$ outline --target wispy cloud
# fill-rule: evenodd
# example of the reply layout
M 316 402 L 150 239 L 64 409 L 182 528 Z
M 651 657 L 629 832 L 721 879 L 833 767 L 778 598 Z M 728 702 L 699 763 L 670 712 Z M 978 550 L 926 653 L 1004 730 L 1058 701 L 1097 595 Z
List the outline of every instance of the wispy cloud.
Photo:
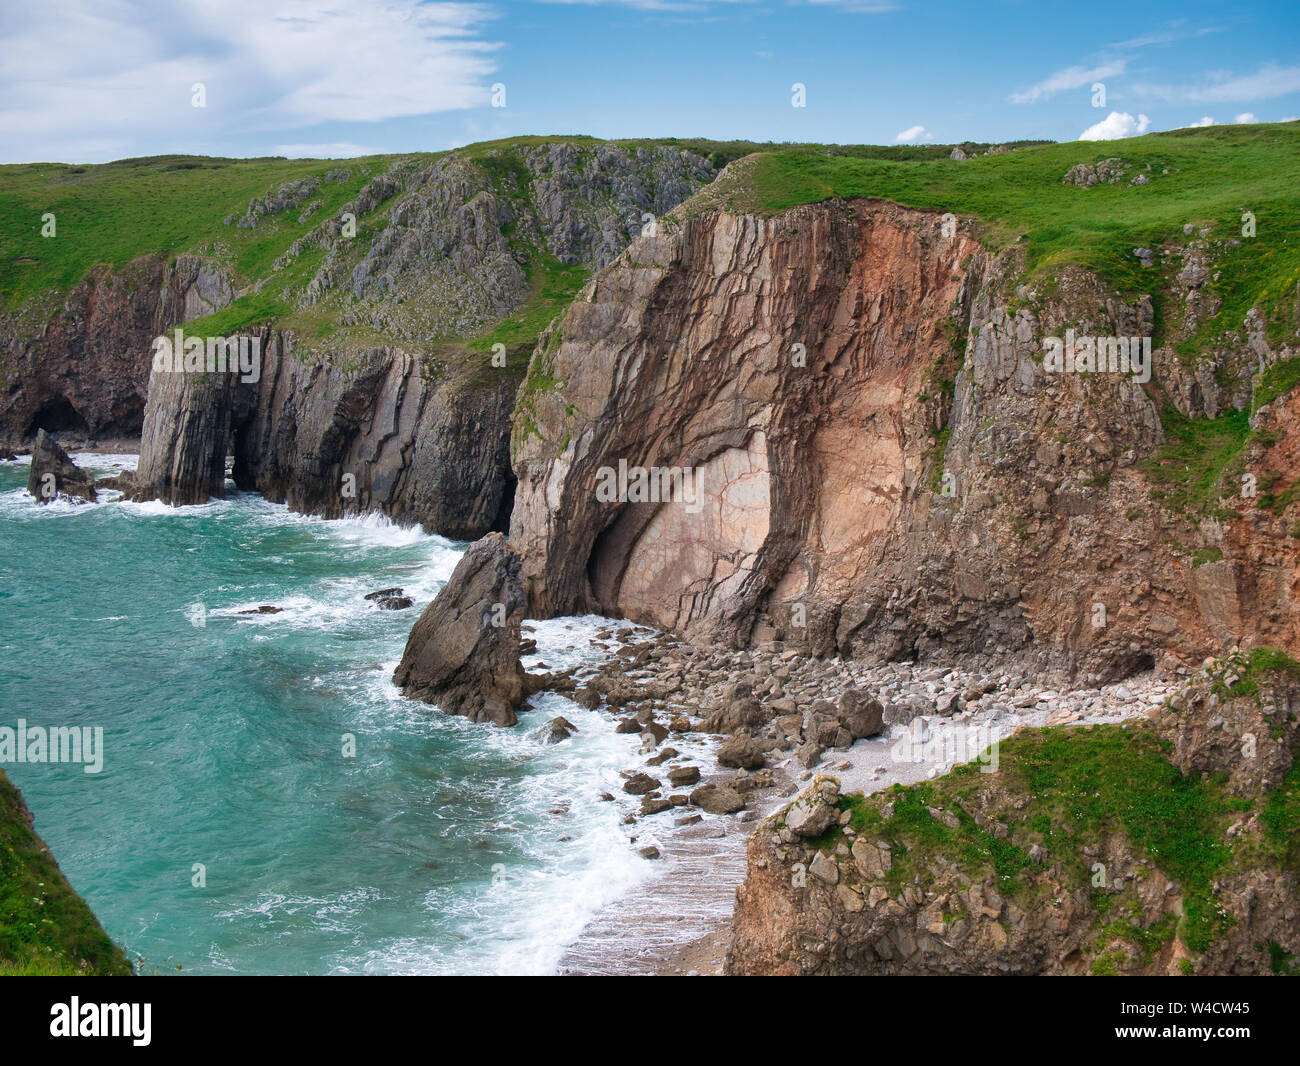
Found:
M 1253 74 L 1234 76 L 1226 73 L 1208 74 L 1201 81 L 1176 85 L 1138 83 L 1131 88 L 1132 93 L 1138 96 L 1169 102 L 1224 103 L 1266 100 L 1300 92 L 1300 66 L 1285 66 L 1269 63 Z
M 1180 19 L 1166 23 L 1164 29 L 1155 31 L 1106 45 L 1107 51 L 1130 51 L 1155 46 L 1163 46 L 1215 33 L 1222 32 L 1222 27 L 1211 26 L 1191 27 L 1185 21 Z
M 897 143 L 914 143 L 933 140 L 933 136 L 929 133 L 923 125 L 915 125 L 898 133 L 895 139 Z
M 1057 71 L 1045 79 L 1026 89 L 1012 94 L 1009 99 L 1014 103 L 1021 104 L 1033 103 L 1050 98 L 1058 93 L 1087 87 L 1102 79 L 1124 74 L 1127 60 L 1117 59 L 1093 67 L 1073 66 Z
M 329 9 L 307 0 L 268 4 L 261 0 L 196 0 L 183 6 L 156 0 L 126 0 L 86 6 L 71 0 L 51 0 L 8 15 L 0 75 L 0 141 L 11 158 L 74 158 L 84 162 L 91 143 L 112 154 L 115 145 L 167 144 L 186 151 L 227 132 L 303 130 L 325 122 L 376 122 L 486 104 L 496 45 L 481 38 L 494 13 L 483 4 L 455 2 L 422 3 L 417 0 L 352 0 L 345 8 Z M 194 84 L 202 83 L 206 107 L 193 107 Z

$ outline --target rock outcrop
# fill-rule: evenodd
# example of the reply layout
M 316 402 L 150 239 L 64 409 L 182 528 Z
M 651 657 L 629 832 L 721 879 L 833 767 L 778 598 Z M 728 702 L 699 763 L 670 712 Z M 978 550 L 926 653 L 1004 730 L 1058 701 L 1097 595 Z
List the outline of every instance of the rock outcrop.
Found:
M 97 497 L 93 475 L 78 468 L 54 438 L 43 429 L 38 431 L 33 450 L 27 490 L 41 504 L 52 503 L 59 495 L 94 502 Z
M 200 504 L 225 495 L 226 470 L 232 425 L 250 408 L 254 398 L 251 385 L 242 381 L 239 372 L 181 372 L 169 370 L 153 370 L 150 380 L 149 398 L 141 436 L 141 448 L 131 496 L 138 501 L 160 500 L 173 505 Z
M 1244 538 L 1239 552 L 1296 563 L 1280 517 L 1194 530 L 1154 501 L 1141 463 L 1166 441 L 1156 402 L 1183 404 L 1198 417 L 1211 393 L 1189 384 L 1173 349 L 1157 350 L 1150 384 L 1123 373 L 1052 373 L 1042 362 L 1046 337 L 1152 335 L 1151 299 L 1126 300 L 1087 273 L 1071 269 L 1038 290 L 1019 284 L 1016 251 L 990 256 L 961 228 L 947 234 L 939 216 L 881 203 L 831 202 L 765 217 L 683 208 L 593 280 L 539 344 L 516 408 L 513 453 L 518 485 L 510 537 L 522 554 L 531 614 L 540 616 L 590 610 L 632 618 L 700 640 L 738 647 L 774 639 L 811 654 L 943 662 L 970 653 L 1095 685 L 1174 659 L 1190 663 L 1251 638 L 1300 652 L 1294 569 L 1258 581 L 1228 559 L 1204 565 L 1192 545 Z M 1272 419 L 1277 428 L 1272 449 L 1295 448 L 1285 419 Z
M 515 710 L 526 696 L 526 676 L 519 661 L 520 629 L 525 603 L 519 576 L 519 561 L 499 534 L 489 534 L 470 546 L 445 585 L 416 622 L 393 680 L 407 696 L 437 705 L 444 712 L 503 727 L 517 724 Z
M 1021 731 L 1001 744 L 997 765 L 966 765 L 933 782 L 866 795 L 844 795 L 834 777 L 820 777 L 794 802 L 761 824 L 750 839 L 746 880 L 738 893 L 726 970 L 733 974 L 912 975 L 967 974 L 1256 974 L 1282 971 L 1300 951 L 1300 910 L 1294 851 L 1300 665 L 1257 652 L 1251 659 L 1220 664 L 1185 686 L 1149 724 Z
M 140 436 L 148 392 L 153 339 L 178 324 L 222 308 L 231 300 L 231 289 L 223 272 L 199 256 L 181 255 L 170 262 L 162 255 L 147 255 L 114 269 L 99 267 L 89 272 L 56 310 L 37 303 L 0 318 L 0 379 L 7 387 L 0 391 L 0 444 L 17 447 L 43 429 L 80 444 L 99 442 L 132 442 Z

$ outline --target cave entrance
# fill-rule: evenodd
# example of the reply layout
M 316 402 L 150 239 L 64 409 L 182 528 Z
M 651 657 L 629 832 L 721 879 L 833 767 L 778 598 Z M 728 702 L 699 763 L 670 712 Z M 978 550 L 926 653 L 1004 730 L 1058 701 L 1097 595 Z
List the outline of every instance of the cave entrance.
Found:
M 34 437 L 42 429 L 51 434 L 67 433 L 88 434 L 90 427 L 66 396 L 59 396 L 48 401 L 39 408 L 31 420 L 24 435 L 25 439 Z

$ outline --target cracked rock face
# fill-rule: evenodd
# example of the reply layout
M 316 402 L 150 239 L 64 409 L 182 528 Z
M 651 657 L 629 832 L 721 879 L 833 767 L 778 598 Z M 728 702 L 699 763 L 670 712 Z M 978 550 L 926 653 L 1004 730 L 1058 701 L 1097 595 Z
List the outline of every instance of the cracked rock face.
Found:
M 513 494 L 506 432 L 516 387 L 507 379 L 468 387 L 426 376 L 422 359 L 395 349 L 374 349 L 349 370 L 304 361 L 294 354 L 292 339 L 275 334 L 268 345 L 255 403 L 234 432 L 235 481 L 297 511 L 335 517 L 377 510 L 402 523 L 421 523 L 428 531 L 467 541 L 504 526 Z
M 469 547 L 443 588 L 415 623 L 393 679 L 406 696 L 437 705 L 444 712 L 503 727 L 517 724 L 515 710 L 525 697 L 525 676 L 519 656 L 524 600 L 519 577 L 519 562 L 499 534 L 489 534 Z
M 1016 252 L 993 258 L 961 231 L 945 236 L 939 216 L 887 204 L 856 202 L 797 207 L 773 218 L 708 211 L 664 222 L 593 279 L 539 344 L 516 407 L 512 454 L 518 485 L 510 537 L 522 554 L 530 612 L 537 616 L 594 610 L 652 624 L 698 641 L 740 648 L 773 640 L 810 654 L 952 662 L 972 652 L 1040 674 L 1098 685 L 1172 660 L 1196 662 L 1248 638 L 1296 648 L 1294 538 L 1261 511 L 1223 533 L 1201 531 L 1215 549 L 1259 562 L 1192 560 L 1178 516 L 1164 513 L 1138 464 L 1165 443 L 1154 394 L 1134 374 L 1058 373 L 1044 367 L 1044 341 L 1051 336 L 1150 337 L 1155 316 L 1150 298 L 1126 301 L 1087 272 L 1068 267 L 1040 293 L 1018 283 Z M 1258 416 L 1277 427 L 1274 455 L 1251 457 L 1251 469 L 1283 469 L 1295 447 L 1285 395 Z M 1163 347 L 1152 355 L 1150 388 L 1197 399 L 1174 351 Z
M 537 435 L 517 430 L 515 467 L 520 483 L 512 534 L 523 550 L 530 602 L 535 611 L 601 610 L 744 644 L 774 591 L 783 602 L 805 595 L 814 579 L 821 595 L 840 596 L 858 579 L 879 541 L 897 523 L 910 477 L 903 459 L 910 444 L 918 456 L 927 425 L 909 425 L 904 400 L 946 344 L 939 327 L 965 285 L 958 263 L 978 249 L 966 239 L 932 242 L 924 216 L 885 208 L 856 218 L 841 209 L 798 208 L 776 219 L 715 215 L 689 221 L 666 233 L 644 236 L 579 297 L 535 360 L 533 369 L 564 385 L 532 400 Z M 621 465 L 668 472 L 668 502 L 605 503 L 594 491 L 602 470 Z M 694 482 L 671 480 L 681 470 L 690 470 Z

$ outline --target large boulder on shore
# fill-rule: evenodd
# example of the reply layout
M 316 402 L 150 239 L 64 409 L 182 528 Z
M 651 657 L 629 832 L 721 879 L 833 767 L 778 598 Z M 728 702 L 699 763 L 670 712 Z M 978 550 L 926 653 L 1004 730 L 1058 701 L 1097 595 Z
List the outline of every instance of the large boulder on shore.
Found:
M 422 614 L 413 628 L 393 680 L 407 696 L 437 705 L 442 711 L 501 726 L 516 724 L 515 709 L 525 697 L 525 674 L 519 659 L 521 625 L 526 601 L 520 578 L 520 563 L 500 534 L 492 533 L 471 544 L 446 584 Z
M 78 468 L 58 443 L 42 428 L 38 433 L 32 453 L 32 459 L 27 490 L 40 504 L 48 504 L 60 495 L 84 499 L 93 502 L 97 497 L 93 475 Z

